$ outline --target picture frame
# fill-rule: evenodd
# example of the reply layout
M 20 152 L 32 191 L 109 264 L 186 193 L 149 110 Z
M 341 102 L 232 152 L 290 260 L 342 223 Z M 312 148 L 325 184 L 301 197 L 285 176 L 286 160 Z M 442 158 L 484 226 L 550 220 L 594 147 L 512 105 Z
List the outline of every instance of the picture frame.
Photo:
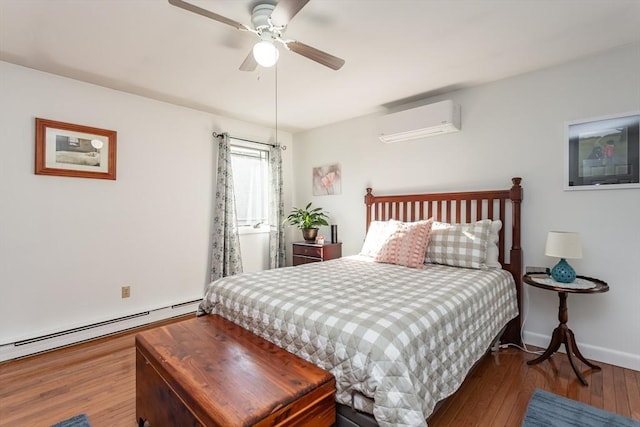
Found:
M 45 175 L 116 180 L 116 159 L 117 135 L 116 131 L 39 118 L 35 118 L 35 175 Z
M 312 168 L 312 193 L 314 196 L 333 195 L 337 195 L 341 194 L 341 167 L 339 163 L 336 163 L 328 165 L 315 167 Z
M 640 110 L 630 113 L 607 116 L 584 120 L 566 122 L 565 137 L 566 142 L 565 161 L 564 186 L 565 191 L 640 188 Z

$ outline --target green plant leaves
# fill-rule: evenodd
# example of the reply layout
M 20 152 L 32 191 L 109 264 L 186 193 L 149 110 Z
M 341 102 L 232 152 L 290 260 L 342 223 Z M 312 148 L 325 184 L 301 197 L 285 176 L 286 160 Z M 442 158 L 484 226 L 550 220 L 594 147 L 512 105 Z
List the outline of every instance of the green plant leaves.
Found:
M 298 208 L 294 207 L 291 212 L 284 221 L 300 229 L 309 228 L 317 228 L 322 225 L 328 225 L 328 216 L 321 207 L 316 207 L 311 210 L 312 202 L 310 202 L 303 208 Z

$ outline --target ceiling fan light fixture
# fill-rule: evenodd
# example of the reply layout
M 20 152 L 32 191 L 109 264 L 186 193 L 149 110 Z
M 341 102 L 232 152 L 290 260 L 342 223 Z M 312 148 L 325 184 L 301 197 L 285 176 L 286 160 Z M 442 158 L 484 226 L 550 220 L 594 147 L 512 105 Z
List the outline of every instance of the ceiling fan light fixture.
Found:
M 337 71 L 344 65 L 345 60 L 295 40 L 283 40 L 283 36 L 290 21 L 310 0 L 255 0 L 250 3 L 254 5 L 251 15 L 251 27 L 203 8 L 184 0 L 168 0 L 169 4 L 204 17 L 256 35 L 261 39 L 247 55 L 239 68 L 242 71 L 254 71 L 258 65 L 265 67 L 271 67 L 278 61 L 279 51 L 274 45 L 275 41 L 283 44 L 287 50 L 302 56 Z
M 279 57 L 279 52 L 275 45 L 270 41 L 262 40 L 255 44 L 253 48 L 253 54 L 255 59 L 258 64 L 264 67 L 270 67 L 274 65 L 277 61 Z

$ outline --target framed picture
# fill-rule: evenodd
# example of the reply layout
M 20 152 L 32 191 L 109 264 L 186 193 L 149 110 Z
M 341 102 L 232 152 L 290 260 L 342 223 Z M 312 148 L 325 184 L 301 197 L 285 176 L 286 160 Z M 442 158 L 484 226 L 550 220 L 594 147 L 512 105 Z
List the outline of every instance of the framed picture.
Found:
M 117 135 L 116 131 L 102 129 L 44 119 L 36 117 L 35 173 L 42 175 L 51 175 L 116 180 L 116 155 Z
M 328 195 L 336 195 L 341 194 L 341 169 L 340 164 L 331 164 L 331 165 L 315 167 L 313 169 L 313 196 Z
M 640 188 L 640 111 L 626 114 L 569 122 L 566 128 L 566 145 L 565 179 L 564 186 L 565 190 L 618 189 L 627 188 Z

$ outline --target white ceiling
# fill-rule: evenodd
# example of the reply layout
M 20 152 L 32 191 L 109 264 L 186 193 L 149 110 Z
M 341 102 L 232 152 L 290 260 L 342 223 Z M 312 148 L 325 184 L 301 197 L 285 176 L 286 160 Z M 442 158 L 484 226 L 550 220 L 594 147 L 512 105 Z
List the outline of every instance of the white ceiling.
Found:
M 345 59 L 347 64 L 337 72 L 282 48 L 277 70 L 278 128 L 295 132 L 371 113 L 447 91 L 488 82 L 561 63 L 640 40 L 640 0 L 312 0 L 291 20 L 285 35 Z M 172 103 L 273 127 L 275 119 L 275 69 L 260 68 L 251 74 L 237 70 L 256 40 L 254 35 L 169 5 L 166 0 L 0 0 L 0 60 Z M 250 11 L 256 0 L 189 0 L 193 3 L 244 24 L 250 24 Z

